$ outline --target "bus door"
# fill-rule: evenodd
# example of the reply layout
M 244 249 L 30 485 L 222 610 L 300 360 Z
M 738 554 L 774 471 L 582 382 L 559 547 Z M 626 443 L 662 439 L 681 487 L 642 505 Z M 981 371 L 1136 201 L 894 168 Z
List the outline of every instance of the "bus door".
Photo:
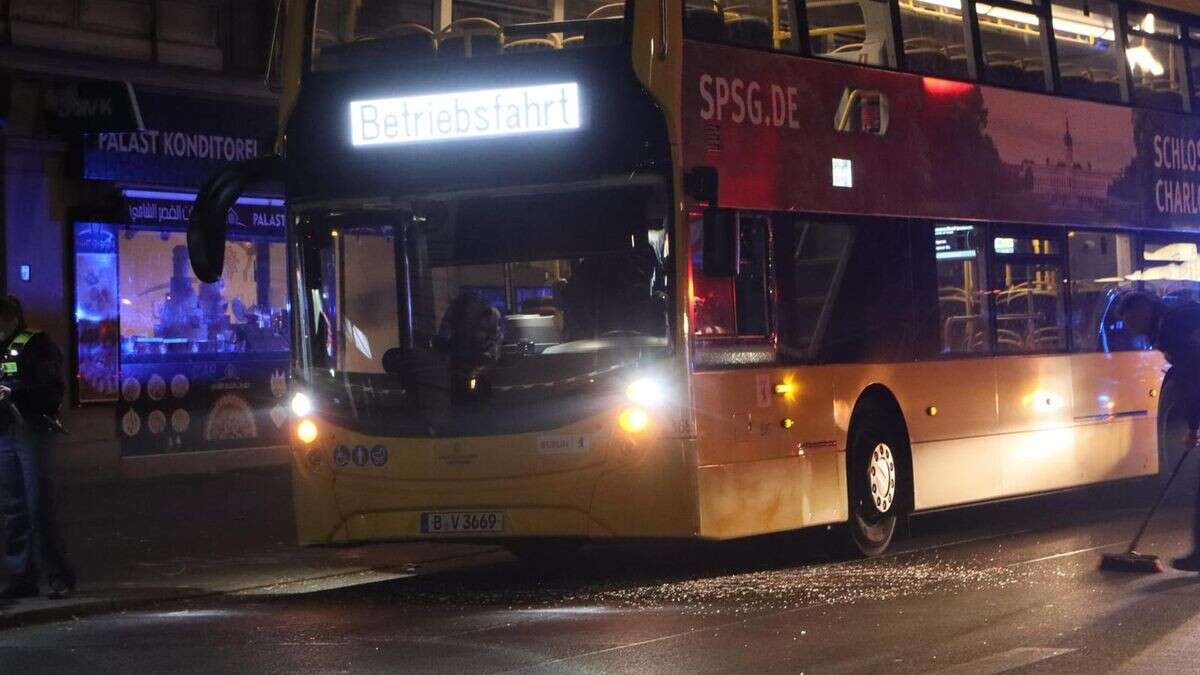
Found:
M 1071 424 L 1072 398 L 1069 360 L 1064 357 L 1067 350 L 1066 260 L 1062 235 L 1052 231 L 994 228 L 989 238 L 993 351 L 1004 360 L 997 369 L 1000 409 L 1000 426 L 1003 431 L 1019 431 Z
M 1148 249 L 1150 257 L 1175 258 L 1179 250 L 1170 241 L 1137 242 L 1131 233 L 1077 230 L 1068 233 L 1068 249 L 1070 286 L 1073 370 L 1075 396 L 1074 415 L 1077 423 L 1106 421 L 1119 418 L 1152 416 L 1154 404 L 1149 392 L 1161 383 L 1161 356 L 1154 350 L 1151 325 L 1154 306 L 1164 302 L 1163 296 L 1179 291 L 1187 283 L 1169 282 L 1170 287 L 1150 277 L 1172 275 L 1166 270 L 1176 263 L 1166 259 L 1160 268 L 1153 260 L 1149 264 L 1158 269 L 1148 269 L 1140 254 Z
M 1073 395 L 1071 361 L 1067 354 L 1068 342 L 1065 238 L 1061 231 L 1014 227 L 994 227 L 989 238 L 993 349 L 996 357 L 998 433 L 1014 433 L 1003 446 L 1002 491 L 1008 495 L 1060 487 L 1078 483 L 1087 459 L 1079 455 L 1069 430 L 1073 423 Z

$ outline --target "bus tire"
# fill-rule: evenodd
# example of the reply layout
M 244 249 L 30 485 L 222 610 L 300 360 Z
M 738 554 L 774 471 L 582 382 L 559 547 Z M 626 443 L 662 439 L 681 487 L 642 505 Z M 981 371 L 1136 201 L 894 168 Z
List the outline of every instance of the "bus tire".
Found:
M 907 434 L 897 412 L 874 401 L 863 401 L 855 412 L 849 435 L 847 457 L 849 512 L 847 526 L 851 548 L 850 552 L 869 557 L 883 553 L 891 543 L 901 519 L 908 510 L 911 493 Z
M 1165 487 L 1172 471 L 1186 449 L 1185 441 L 1188 430 L 1186 397 L 1176 377 L 1169 371 L 1165 377 L 1159 393 L 1157 426 L 1159 467 L 1158 476 L 1160 485 Z

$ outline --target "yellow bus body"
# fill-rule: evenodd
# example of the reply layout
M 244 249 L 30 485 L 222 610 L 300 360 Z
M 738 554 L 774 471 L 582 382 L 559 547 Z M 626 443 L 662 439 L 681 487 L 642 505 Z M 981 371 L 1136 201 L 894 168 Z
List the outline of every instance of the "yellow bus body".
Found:
M 685 400 L 672 412 L 658 415 L 648 431 L 631 436 L 616 425 L 619 409 L 552 431 L 502 436 L 425 439 L 363 436 L 318 419 L 320 437 L 311 445 L 296 444 L 293 455 L 296 518 L 300 542 L 306 545 L 429 538 L 421 529 L 422 512 L 501 511 L 506 515 L 503 532 L 439 536 L 447 540 L 537 537 L 726 539 L 845 522 L 849 516 L 846 458 L 849 418 L 863 393 L 874 387 L 896 400 L 911 444 L 914 511 L 993 500 L 1157 473 L 1157 398 L 1165 364 L 1158 352 L 996 356 L 902 363 L 743 368 L 691 373 L 688 364 L 689 328 L 685 320 L 676 322 L 675 352 L 670 369 Z M 633 2 L 632 50 L 635 73 L 662 106 L 671 140 L 675 194 L 684 195 L 680 168 L 681 2 Z M 385 467 L 337 466 L 332 452 L 338 446 L 387 446 L 391 459 Z M 687 279 L 689 204 L 681 200 L 675 206 L 676 279 Z M 559 455 L 538 452 L 539 436 L 587 436 L 587 452 Z M 686 293 L 676 293 L 675 317 L 688 317 Z M 660 50 L 664 22 L 669 49 Z M 791 392 L 774 393 L 780 383 Z
M 1155 407 L 1163 362 L 1156 353 L 1129 353 L 999 357 L 936 362 L 751 369 L 696 373 L 693 378 L 696 426 L 693 438 L 665 432 L 671 423 L 663 416 L 641 435 L 624 433 L 616 424 L 617 410 L 554 431 L 505 436 L 421 439 L 362 436 L 319 421 L 320 440 L 309 446 L 295 448 L 293 465 L 298 532 L 304 545 L 421 538 L 420 513 L 492 510 L 506 513 L 503 533 L 445 535 L 456 539 L 510 537 L 662 538 L 695 537 L 725 539 L 844 522 L 848 516 L 845 460 L 847 428 L 854 404 L 868 387 L 885 387 L 903 411 L 912 449 L 916 511 L 1043 492 L 1158 472 Z M 383 467 L 334 464 L 335 446 L 388 446 L 391 460 Z M 539 452 L 540 437 L 587 437 L 587 451 L 561 454 Z M 775 394 L 776 384 L 788 384 L 789 393 Z

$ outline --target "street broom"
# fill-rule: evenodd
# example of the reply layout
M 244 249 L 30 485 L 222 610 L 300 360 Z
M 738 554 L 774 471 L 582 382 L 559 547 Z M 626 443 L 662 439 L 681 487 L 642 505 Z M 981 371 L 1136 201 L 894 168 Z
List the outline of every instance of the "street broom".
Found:
M 1157 555 L 1140 553 L 1136 550 L 1140 540 L 1158 509 L 1164 501 L 1172 485 L 1195 446 L 1193 443 L 1185 451 L 1177 462 L 1166 483 L 1162 488 L 1155 502 L 1146 515 L 1125 553 L 1103 554 L 1099 569 L 1107 571 L 1143 573 L 1161 573 L 1165 570 Z

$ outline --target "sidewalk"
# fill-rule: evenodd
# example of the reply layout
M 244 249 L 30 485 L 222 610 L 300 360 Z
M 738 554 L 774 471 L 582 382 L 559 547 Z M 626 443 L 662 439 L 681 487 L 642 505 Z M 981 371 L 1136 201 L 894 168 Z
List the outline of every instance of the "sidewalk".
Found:
M 412 574 L 422 565 L 437 562 L 447 564 L 493 554 L 494 549 L 477 546 L 423 543 L 378 545 L 343 548 L 301 548 L 295 544 L 289 471 L 286 466 L 210 475 L 71 486 L 59 497 L 59 510 L 70 557 L 78 570 L 79 586 L 74 597 L 59 602 L 42 598 L 0 603 L 0 628 L 70 618 L 74 616 L 130 609 L 162 601 L 236 593 L 271 592 L 272 588 L 293 583 L 308 591 L 315 584 L 375 581 Z

